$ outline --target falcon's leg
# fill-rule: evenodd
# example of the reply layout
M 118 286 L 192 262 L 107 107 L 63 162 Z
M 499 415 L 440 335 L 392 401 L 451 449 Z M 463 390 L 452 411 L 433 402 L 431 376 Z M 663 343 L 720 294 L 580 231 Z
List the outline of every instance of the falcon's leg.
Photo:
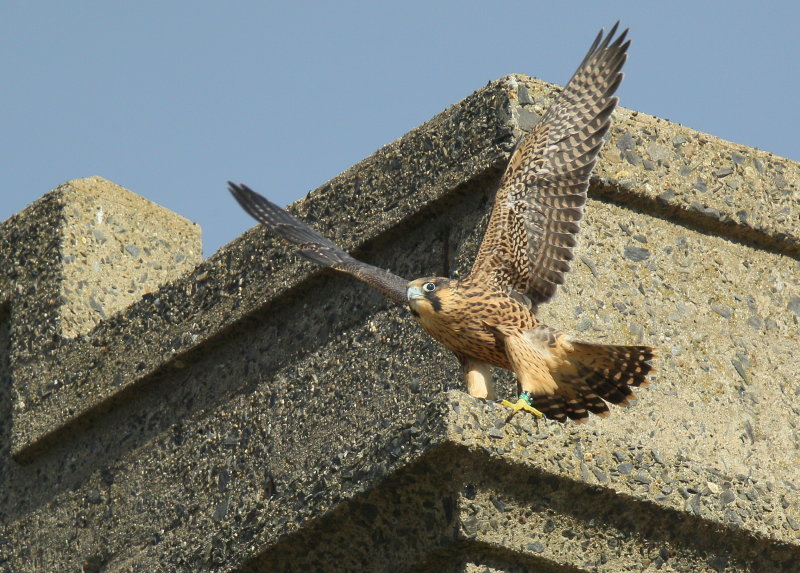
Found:
M 511 419 L 518 411 L 523 410 L 532 414 L 538 418 L 544 415 L 531 405 L 531 397 L 535 395 L 552 394 L 556 391 L 557 386 L 547 366 L 545 359 L 529 340 L 522 335 L 514 335 L 503 338 L 507 356 L 516 375 L 521 389 L 521 393 L 516 403 L 503 400 L 502 404 L 513 409 L 507 420 Z
M 464 373 L 468 393 L 472 396 L 494 400 L 496 397 L 496 390 L 494 381 L 491 374 L 491 367 L 489 364 L 471 359 L 463 356 L 458 356 L 460 362 Z

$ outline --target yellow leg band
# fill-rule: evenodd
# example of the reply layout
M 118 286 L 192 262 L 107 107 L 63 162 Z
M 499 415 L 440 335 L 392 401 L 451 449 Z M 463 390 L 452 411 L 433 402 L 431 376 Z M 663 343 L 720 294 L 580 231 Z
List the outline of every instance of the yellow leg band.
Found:
M 523 410 L 530 413 L 538 418 L 542 418 L 543 414 L 539 411 L 531 406 L 529 402 L 521 396 L 520 397 L 515 404 L 507 400 L 503 400 L 501 404 L 512 409 L 512 411 L 505 421 L 509 421 L 515 414 L 521 410 Z

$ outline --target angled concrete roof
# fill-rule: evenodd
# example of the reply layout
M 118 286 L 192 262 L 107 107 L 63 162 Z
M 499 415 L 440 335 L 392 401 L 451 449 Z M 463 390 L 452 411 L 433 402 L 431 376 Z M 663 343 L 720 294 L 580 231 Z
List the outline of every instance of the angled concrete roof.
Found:
M 16 571 L 261 570 L 464 571 L 493 570 L 790 570 L 800 557 L 798 323 L 800 319 L 800 164 L 621 108 L 596 170 L 573 271 L 557 299 L 541 309 L 545 322 L 588 339 L 620 343 L 643 341 L 660 347 L 659 373 L 634 406 L 579 426 L 522 418 L 504 425 L 502 408 L 464 395 L 456 361 L 412 323 L 408 314 L 352 280 L 298 261 L 285 246 L 256 228 L 200 264 L 198 230 L 185 220 L 97 177 L 68 182 L 0 226 L 0 375 L 3 379 L 0 565 Z M 295 203 L 293 210 L 356 255 L 406 276 L 465 273 L 474 255 L 503 163 L 517 138 L 547 107 L 553 87 L 523 76 L 509 76 L 486 86 Z

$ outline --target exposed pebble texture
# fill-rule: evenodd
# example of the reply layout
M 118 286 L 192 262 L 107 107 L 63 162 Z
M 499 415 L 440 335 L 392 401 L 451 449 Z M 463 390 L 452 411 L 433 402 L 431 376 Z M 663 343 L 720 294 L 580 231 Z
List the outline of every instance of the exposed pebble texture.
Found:
M 660 351 L 658 373 L 633 406 L 581 425 L 540 422 L 521 416 L 506 425 L 504 408 L 465 396 L 457 363 L 397 308 L 347 277 L 316 270 L 258 228 L 195 268 L 121 311 L 108 305 L 108 295 L 83 284 L 80 312 L 108 314 L 90 331 L 70 339 L 60 334 L 71 322 L 52 305 L 68 264 L 91 274 L 93 256 L 38 261 L 61 217 L 58 189 L 0 228 L 0 401 L 0 524 L 0 571 L 515 571 L 794 571 L 800 556 L 800 513 L 798 489 L 800 386 L 796 372 L 800 299 L 798 164 L 622 109 L 592 187 L 572 272 L 556 300 L 540 309 L 545 322 L 593 341 L 656 344 Z M 499 79 L 349 170 L 293 206 L 293 210 L 362 258 L 406 276 L 466 273 L 476 250 L 504 160 L 518 135 L 546 110 L 553 87 L 521 76 Z M 142 225 L 142 240 L 129 240 L 134 223 L 127 219 L 107 227 L 87 223 L 83 231 L 66 231 L 99 249 L 114 244 L 113 269 L 138 269 L 160 230 Z M 86 222 L 96 215 L 76 200 L 73 218 Z M 27 321 L 36 313 L 47 319 L 37 331 Z M 505 396 L 514 391 L 507 374 L 499 382 Z
M 25 441 L 24 435 L 31 432 L 24 421 L 28 418 L 42 419 L 41 403 L 54 396 L 63 396 L 66 386 L 77 384 L 83 370 L 90 376 L 91 366 L 77 350 L 88 333 L 147 294 L 154 292 L 170 281 L 186 275 L 201 261 L 202 251 L 199 226 L 174 213 L 100 177 L 88 177 L 67 182 L 0 225 L 0 249 L 3 275 L 0 279 L 0 301 L 8 304 L 14 317 L 12 354 L 16 369 L 12 393 L 15 421 L 13 429 L 15 443 Z M 68 399 L 59 404 L 61 411 L 72 409 Z M 43 421 L 51 426 L 58 420 L 57 416 L 48 416 Z

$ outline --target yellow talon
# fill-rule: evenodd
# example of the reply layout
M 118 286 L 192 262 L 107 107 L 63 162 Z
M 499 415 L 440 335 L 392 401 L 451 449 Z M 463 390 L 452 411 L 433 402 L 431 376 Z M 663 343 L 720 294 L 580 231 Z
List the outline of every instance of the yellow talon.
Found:
M 524 396 L 520 396 L 516 403 L 512 403 L 507 400 L 503 400 L 501 404 L 512 409 L 512 411 L 506 419 L 508 423 L 518 411 L 523 410 L 530 413 L 538 418 L 542 418 L 543 414 L 539 411 L 531 406 Z

